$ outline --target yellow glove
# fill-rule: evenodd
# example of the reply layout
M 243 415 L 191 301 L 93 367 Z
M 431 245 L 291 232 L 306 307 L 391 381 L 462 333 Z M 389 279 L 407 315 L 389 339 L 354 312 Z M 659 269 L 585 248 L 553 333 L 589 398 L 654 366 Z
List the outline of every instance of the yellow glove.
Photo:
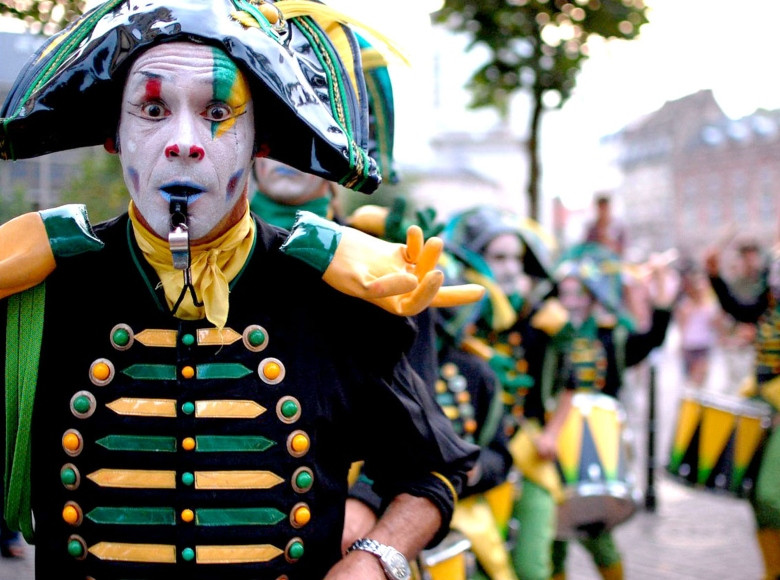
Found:
M 435 269 L 443 248 L 443 240 L 435 237 L 424 242 L 422 230 L 417 226 L 411 226 L 407 231 L 406 244 L 390 243 L 349 227 L 344 227 L 310 213 L 300 211 L 288 239 L 281 248 L 284 253 L 304 261 L 322 272 L 323 280 L 339 291 L 375 304 L 391 313 L 403 316 L 412 316 L 431 306 L 451 306 L 474 302 L 482 297 L 484 289 L 477 285 L 465 285 L 442 288 L 444 273 Z

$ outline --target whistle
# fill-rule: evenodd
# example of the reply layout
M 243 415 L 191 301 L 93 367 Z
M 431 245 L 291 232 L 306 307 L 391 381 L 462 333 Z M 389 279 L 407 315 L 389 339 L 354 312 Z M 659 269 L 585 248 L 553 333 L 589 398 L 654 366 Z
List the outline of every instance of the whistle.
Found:
M 171 224 L 171 230 L 168 236 L 169 245 L 172 256 L 173 267 L 180 270 L 187 270 L 190 262 L 189 241 L 187 222 L 187 196 L 172 194 L 170 200 L 169 210 L 171 215 L 170 226 Z

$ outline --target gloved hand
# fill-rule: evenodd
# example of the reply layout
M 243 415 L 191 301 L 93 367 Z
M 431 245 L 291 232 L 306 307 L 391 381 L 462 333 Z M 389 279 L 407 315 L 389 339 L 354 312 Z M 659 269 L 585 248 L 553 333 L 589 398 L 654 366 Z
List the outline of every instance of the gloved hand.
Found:
M 92 231 L 83 205 L 72 204 L 37 212 L 29 212 L 0 225 L 0 299 L 33 287 L 42 281 L 56 268 L 56 257 L 69 256 L 100 249 L 103 245 Z
M 455 306 L 480 300 L 485 288 L 475 284 L 471 284 L 442 288 L 444 274 L 435 268 L 443 248 L 443 240 L 434 237 L 424 242 L 422 230 L 416 226 L 409 227 L 405 244 L 390 243 L 349 227 L 344 227 L 310 213 L 301 211 L 281 250 L 291 256 L 302 260 L 322 272 L 324 281 L 341 292 L 371 302 L 392 313 L 404 316 L 413 316 L 428 307 Z

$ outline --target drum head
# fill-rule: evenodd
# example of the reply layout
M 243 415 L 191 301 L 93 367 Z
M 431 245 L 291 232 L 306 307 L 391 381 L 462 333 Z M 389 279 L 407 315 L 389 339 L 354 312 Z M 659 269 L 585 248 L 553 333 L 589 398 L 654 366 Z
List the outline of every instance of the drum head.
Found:
M 581 489 L 558 507 L 557 538 L 562 539 L 583 539 L 611 529 L 632 517 L 638 508 L 640 499 L 638 491 L 631 491 L 628 486 L 621 487 L 611 486 L 611 489 Z

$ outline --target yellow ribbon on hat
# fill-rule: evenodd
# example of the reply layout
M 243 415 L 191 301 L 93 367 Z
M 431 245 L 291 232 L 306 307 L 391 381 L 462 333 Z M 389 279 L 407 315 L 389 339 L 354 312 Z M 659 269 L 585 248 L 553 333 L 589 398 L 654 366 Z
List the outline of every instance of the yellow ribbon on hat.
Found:
M 207 319 L 220 329 L 224 328 L 227 321 L 229 302 L 229 284 L 239 273 L 249 257 L 255 238 L 255 224 L 250 214 L 247 200 L 247 208 L 241 220 L 218 238 L 208 243 L 191 246 L 191 280 L 196 294 L 203 307 L 195 305 L 188 291 L 175 313 L 176 317 L 188 320 Z M 146 260 L 154 269 L 160 279 L 169 308 L 173 307 L 179 299 L 184 289 L 184 271 L 174 268 L 169 243 L 158 237 L 141 224 L 137 216 L 137 210 L 131 200 L 129 211 L 135 238 Z

